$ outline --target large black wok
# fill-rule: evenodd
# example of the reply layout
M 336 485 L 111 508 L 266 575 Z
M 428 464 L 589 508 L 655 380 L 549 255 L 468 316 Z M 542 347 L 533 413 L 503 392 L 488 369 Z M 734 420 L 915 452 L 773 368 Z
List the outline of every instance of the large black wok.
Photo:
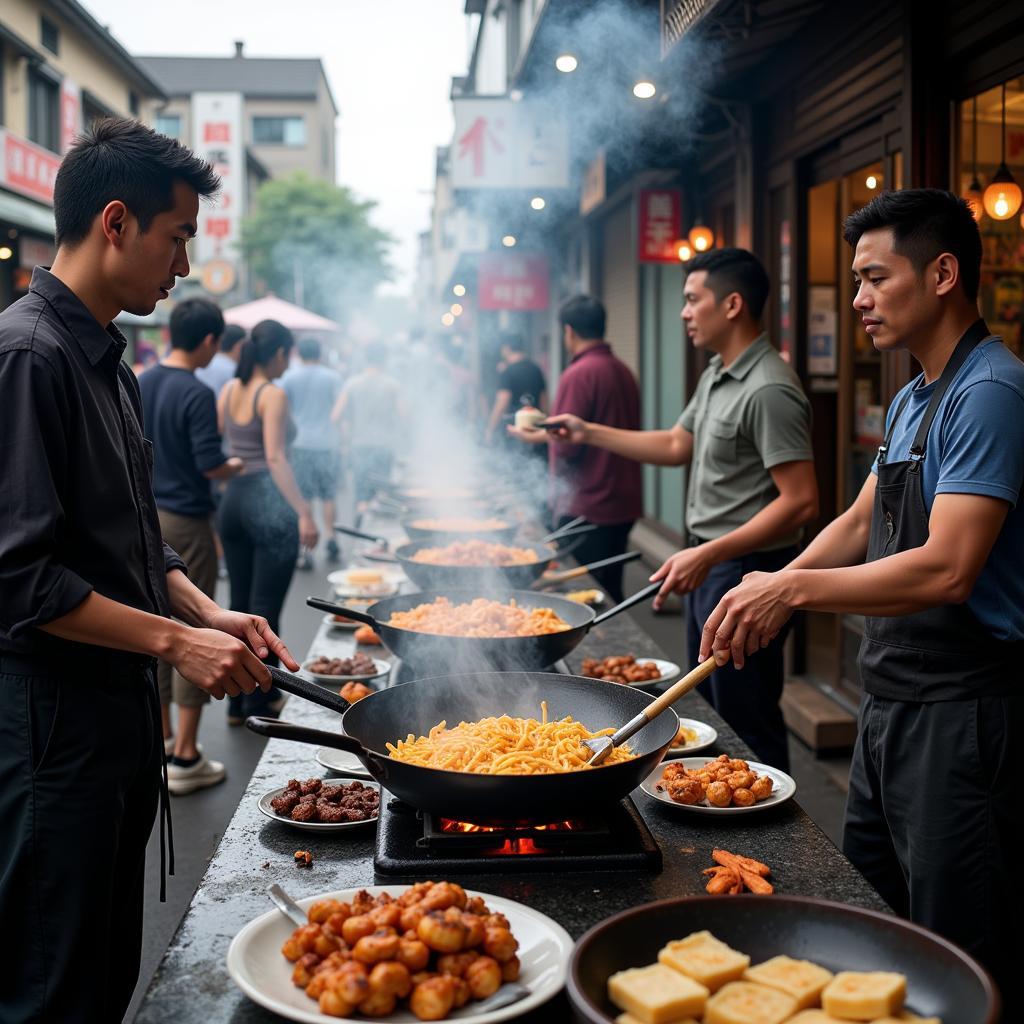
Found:
M 355 754 L 379 783 L 409 805 L 438 815 L 476 823 L 548 822 L 578 817 L 583 811 L 621 800 L 653 771 L 678 731 L 678 716 L 670 709 L 642 728 L 628 743 L 637 756 L 629 761 L 559 774 L 525 776 L 476 774 L 424 768 L 389 758 L 386 743 L 424 734 L 443 720 L 450 726 L 500 714 L 541 720 L 541 700 L 547 700 L 549 721 L 570 715 L 592 731 L 623 726 L 655 699 L 633 688 L 594 679 L 548 673 L 484 673 L 428 678 L 376 692 L 350 706 L 332 691 L 272 667 L 271 672 L 277 687 L 343 713 L 341 735 L 270 719 L 247 719 L 248 728 L 266 736 L 329 746 Z
M 519 530 L 519 523 L 510 517 L 494 515 L 485 511 L 433 512 L 427 510 L 420 513 L 405 516 L 399 521 L 411 541 L 428 541 L 441 545 L 447 544 L 456 540 L 475 539 L 497 542 L 510 542 Z M 420 526 L 415 524 L 432 520 L 440 520 L 471 519 L 493 519 L 503 521 L 506 526 L 486 529 L 467 530 L 435 528 Z
M 571 627 L 561 632 L 537 636 L 484 638 L 433 635 L 387 625 L 393 613 L 410 609 L 444 596 L 453 604 L 467 603 L 482 596 L 479 591 L 427 591 L 396 596 L 375 602 L 363 611 L 313 597 L 306 598 L 309 606 L 369 624 L 380 636 L 386 647 L 405 662 L 427 672 L 469 672 L 489 669 L 530 671 L 549 667 L 576 648 L 592 627 L 655 594 L 662 584 L 654 582 L 598 616 L 587 606 L 558 595 L 519 590 L 510 591 L 499 595 L 503 603 L 513 599 L 522 607 L 550 608 Z

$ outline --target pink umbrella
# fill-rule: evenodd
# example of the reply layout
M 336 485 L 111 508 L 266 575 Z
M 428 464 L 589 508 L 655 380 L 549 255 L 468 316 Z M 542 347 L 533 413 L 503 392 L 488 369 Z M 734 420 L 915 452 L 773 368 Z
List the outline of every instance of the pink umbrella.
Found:
M 303 332 L 310 331 L 340 333 L 340 325 L 324 317 L 272 295 L 224 310 L 224 319 L 227 324 L 233 324 L 241 327 L 248 331 L 261 321 L 269 319 L 278 321 L 294 332 Z

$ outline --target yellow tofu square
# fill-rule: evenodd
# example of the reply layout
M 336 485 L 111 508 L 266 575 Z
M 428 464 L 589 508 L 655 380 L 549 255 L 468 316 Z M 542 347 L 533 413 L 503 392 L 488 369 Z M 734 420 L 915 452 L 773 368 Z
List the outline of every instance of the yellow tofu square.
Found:
M 822 1006 L 829 1014 L 842 1020 L 863 1021 L 872 1021 L 897 1014 L 901 1008 L 906 995 L 906 977 L 892 972 L 839 972 L 822 992 Z
M 846 1024 L 838 1018 L 832 1016 L 820 1009 L 805 1009 L 785 1023 L 788 1024 Z
M 745 981 L 734 981 L 726 984 L 708 1000 L 705 1011 L 704 1024 L 781 1024 L 792 1016 L 797 1006 L 793 997 L 776 989 Z
M 683 939 L 670 942 L 657 954 L 659 962 L 694 979 L 714 993 L 728 982 L 740 979 L 750 964 L 750 957 L 734 950 L 707 931 L 693 933 Z
M 793 959 L 783 954 L 749 968 L 743 974 L 744 979 L 778 989 L 794 997 L 798 1009 L 805 1009 L 818 1003 L 821 992 L 833 977 L 832 973 L 824 968 L 810 961 Z
M 628 1013 L 623 1013 L 615 1018 L 615 1024 L 645 1024 L 640 1019 Z M 699 1024 L 698 1019 L 691 1017 L 687 1017 L 677 1021 L 670 1022 L 672 1024 Z
M 661 964 L 653 964 L 644 967 L 625 970 L 612 975 L 608 980 L 608 994 L 611 1001 L 620 1009 L 632 1015 L 644 1024 L 674 1024 L 682 1018 L 702 1016 L 709 992 L 703 985 Z

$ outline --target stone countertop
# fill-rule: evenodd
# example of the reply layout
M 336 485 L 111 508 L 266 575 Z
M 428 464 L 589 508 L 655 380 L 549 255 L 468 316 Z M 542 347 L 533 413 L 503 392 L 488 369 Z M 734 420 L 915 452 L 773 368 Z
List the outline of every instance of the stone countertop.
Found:
M 247 922 L 271 908 L 265 889 L 277 881 L 296 899 L 329 891 L 378 883 L 403 884 L 403 879 L 373 877 L 374 827 L 324 837 L 287 828 L 264 817 L 257 808 L 258 797 L 292 779 L 324 774 L 309 745 L 270 740 L 185 916 L 146 993 L 136 1020 L 142 1024 L 240 1022 L 260 1024 L 281 1019 L 248 1000 L 229 977 L 224 961 L 231 939 Z M 874 909 L 888 909 L 879 896 L 793 800 L 770 811 L 718 819 L 663 807 L 638 789 L 632 796 L 662 850 L 664 865 L 661 873 L 560 871 L 556 874 L 465 875 L 451 879 L 472 888 L 522 902 L 558 920 L 574 938 L 615 912 L 663 898 L 703 894 L 706 880 L 700 871 L 712 864 L 711 851 L 718 846 L 770 863 L 777 892 L 825 898 Z M 628 614 L 621 614 L 593 630 L 567 661 L 576 672 L 583 657 L 632 652 L 639 657 L 660 657 L 660 651 Z M 719 753 L 750 756 L 729 726 L 693 691 L 675 705 L 680 715 L 705 721 L 718 731 L 718 741 L 706 753 L 709 759 Z M 283 717 L 290 721 L 328 729 L 337 728 L 337 715 L 292 696 Z M 321 627 L 309 653 L 346 656 L 354 650 L 351 633 Z M 568 1021 L 572 1017 L 564 993 L 520 1020 L 529 1022 Z M 297 869 L 292 856 L 296 849 L 308 849 L 315 857 L 312 870 Z

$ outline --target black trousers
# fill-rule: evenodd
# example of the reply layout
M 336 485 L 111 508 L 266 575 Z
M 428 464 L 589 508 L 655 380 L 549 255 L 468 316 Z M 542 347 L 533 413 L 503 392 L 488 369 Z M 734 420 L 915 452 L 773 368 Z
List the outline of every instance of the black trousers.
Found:
M 974 700 L 910 703 L 866 695 L 861 704 L 857 742 L 852 763 L 842 850 L 897 913 L 934 930 L 966 949 L 993 973 L 1006 1001 L 1004 1021 L 1024 1020 L 1024 1008 L 1018 996 L 1020 965 L 1024 952 L 1024 888 L 1021 884 L 1019 862 L 1024 832 L 1021 823 L 1020 753 L 1024 742 L 1024 697 L 987 697 Z
M 631 520 L 623 523 L 602 525 L 580 537 L 578 546 L 573 547 L 572 555 L 581 565 L 600 560 L 604 558 L 623 553 L 627 550 L 628 538 L 635 521 Z M 623 573 L 624 567 L 620 564 L 596 570 L 592 575 L 607 592 L 613 603 L 620 603 L 624 597 L 623 586 Z M 561 526 L 576 517 L 563 516 L 556 525 Z M 566 538 L 565 545 L 575 542 L 578 538 Z
M 767 648 L 747 658 L 743 670 L 738 670 L 731 664 L 719 668 L 698 689 L 752 750 L 760 761 L 788 772 L 787 734 L 779 702 L 782 694 L 784 679 L 783 647 L 788 630 L 788 625 Z M 778 551 L 758 552 L 714 566 L 703 583 L 689 595 L 686 604 L 689 662 L 694 665 L 699 654 L 702 630 L 708 617 L 728 590 L 738 585 L 744 574 L 755 571 L 774 572 L 780 569 L 795 557 L 798 549 L 790 547 Z
M 282 496 L 268 472 L 230 479 L 218 511 L 218 530 L 222 543 L 230 581 L 230 609 L 264 616 L 275 633 L 279 633 L 281 612 L 295 569 L 299 548 L 298 517 Z M 265 694 L 259 690 L 250 695 L 229 699 L 231 714 L 258 715 L 265 713 L 267 704 L 280 698 L 280 691 L 273 687 Z M 277 665 L 278 659 L 272 654 L 265 659 L 266 664 Z
M 5 938 L 0 984 L 0 1019 L 5 1023 L 113 1024 L 122 1020 L 137 981 L 141 953 L 145 850 L 157 811 L 162 750 L 155 685 L 145 670 L 94 673 L 79 665 L 74 672 L 53 674 L 0 654 L 0 917 Z

